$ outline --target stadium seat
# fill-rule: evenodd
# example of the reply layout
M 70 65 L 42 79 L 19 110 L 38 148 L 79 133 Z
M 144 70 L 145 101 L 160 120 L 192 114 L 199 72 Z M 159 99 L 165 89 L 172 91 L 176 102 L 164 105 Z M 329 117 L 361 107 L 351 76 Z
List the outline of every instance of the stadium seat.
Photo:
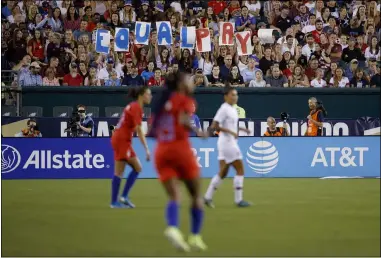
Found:
M 105 111 L 106 117 L 113 118 L 119 118 L 121 116 L 124 109 L 124 107 L 113 106 L 111 107 L 105 107 Z
M 12 117 L 17 116 L 17 108 L 14 106 L 2 106 L 1 111 L 2 109 L 1 114 L 3 116 Z
M 66 118 L 71 117 L 73 111 L 73 107 L 67 106 L 57 106 L 53 108 L 53 117 L 61 117 Z
M 98 118 L 99 116 L 99 107 L 93 106 L 86 106 L 86 115 L 88 115 L 92 117 L 93 118 Z
M 42 117 L 43 115 L 43 109 L 42 107 L 34 106 L 25 106 L 21 108 L 21 116 L 26 117 Z
M 146 107 L 146 108 L 143 109 L 143 117 L 146 118 L 150 118 L 151 116 L 151 108 Z

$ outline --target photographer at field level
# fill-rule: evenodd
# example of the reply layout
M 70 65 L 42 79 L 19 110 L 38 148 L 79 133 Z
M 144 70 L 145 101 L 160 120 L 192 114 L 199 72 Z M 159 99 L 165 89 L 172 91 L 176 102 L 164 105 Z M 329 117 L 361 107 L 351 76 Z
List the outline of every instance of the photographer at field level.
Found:
M 80 117 L 80 121 L 78 123 L 77 121 L 78 131 L 77 137 L 93 137 L 94 135 L 94 122 L 92 118 L 90 116 L 86 115 L 86 108 L 85 106 L 80 104 L 80 105 L 77 106 L 77 110 Z
M 270 116 L 270 117 L 267 118 L 267 123 L 268 127 L 266 132 L 265 132 L 263 136 L 268 137 L 272 137 L 289 136 L 289 133 L 287 127 L 287 121 L 288 117 L 281 117 L 283 121 L 283 127 L 276 127 L 276 122 L 274 118 Z
M 308 120 L 307 130 L 305 134 L 305 136 L 322 136 L 323 132 L 323 126 L 324 118 L 327 114 L 322 102 L 318 101 L 315 97 L 311 97 L 308 101 L 308 104 L 311 111 L 307 118 Z
M 20 132 L 15 135 L 15 137 L 28 137 L 26 138 L 33 137 L 42 137 L 42 135 L 38 128 L 36 120 L 32 119 L 29 119 L 27 123 L 27 128 L 24 129 Z

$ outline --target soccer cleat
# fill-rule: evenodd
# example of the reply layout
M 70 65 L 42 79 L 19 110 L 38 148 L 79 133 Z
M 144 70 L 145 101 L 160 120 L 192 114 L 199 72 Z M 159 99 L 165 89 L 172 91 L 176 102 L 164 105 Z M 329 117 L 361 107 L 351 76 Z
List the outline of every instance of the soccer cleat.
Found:
M 212 200 L 207 200 L 209 199 L 204 198 L 204 203 L 207 207 L 211 208 L 215 208 L 215 206 Z
M 205 251 L 207 248 L 206 244 L 205 244 L 200 235 L 190 235 L 188 239 L 188 242 L 190 246 L 193 250 L 200 251 Z
M 247 207 L 251 206 L 251 203 L 243 200 L 236 204 L 238 207 Z
M 178 228 L 174 227 L 168 227 L 164 232 L 164 234 L 174 247 L 179 250 L 184 252 L 188 252 L 190 251 L 190 247 L 189 246 L 184 239 L 184 238 L 181 232 Z
M 114 202 L 116 203 L 112 203 L 110 206 L 111 208 L 115 208 L 119 209 L 118 208 L 124 209 L 128 208 L 126 209 L 130 208 L 130 207 L 124 204 L 119 202 Z
M 131 208 L 135 208 L 135 205 L 130 201 L 128 197 L 120 197 L 120 202 L 124 204 L 125 205 L 129 206 Z

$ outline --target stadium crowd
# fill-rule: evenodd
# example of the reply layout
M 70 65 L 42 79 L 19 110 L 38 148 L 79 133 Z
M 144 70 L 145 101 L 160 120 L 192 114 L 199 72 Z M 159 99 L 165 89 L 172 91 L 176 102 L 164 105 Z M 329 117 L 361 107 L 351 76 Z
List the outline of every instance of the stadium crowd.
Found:
M 375 1 L 349 0 L 345 1 L 299 0 L 281 1 L 277 0 L 261 1 L 256 0 L 244 1 L 170 1 L 122 0 L 104 1 L 70 0 L 59 1 L 21 0 L 17 1 L 2 1 L 2 70 L 11 70 L 18 71 L 17 83 L 21 86 L 129 86 L 137 85 L 163 86 L 165 82 L 165 75 L 178 71 L 191 73 L 196 84 L 201 87 L 223 87 L 227 85 L 240 87 L 380 87 L 380 41 L 381 37 L 380 20 L 380 3 Z M 102 28 L 110 30 L 113 36 L 116 27 L 130 27 L 130 52 L 114 52 L 112 43 L 109 55 L 95 52 L 95 31 Z M 234 22 L 236 31 L 251 31 L 251 38 L 254 49 L 252 54 L 244 56 L 237 55 L 237 46 L 218 46 L 219 28 L 218 23 L 222 21 Z M 157 46 L 157 31 L 152 28 L 148 46 L 134 44 L 135 21 L 151 22 L 154 29 L 156 21 L 170 21 L 174 42 L 171 46 Z M 194 50 L 180 49 L 180 30 L 181 26 L 196 26 L 196 28 L 209 28 L 212 38 L 211 52 L 200 53 Z M 274 28 L 275 44 L 262 44 L 257 31 L 262 28 Z

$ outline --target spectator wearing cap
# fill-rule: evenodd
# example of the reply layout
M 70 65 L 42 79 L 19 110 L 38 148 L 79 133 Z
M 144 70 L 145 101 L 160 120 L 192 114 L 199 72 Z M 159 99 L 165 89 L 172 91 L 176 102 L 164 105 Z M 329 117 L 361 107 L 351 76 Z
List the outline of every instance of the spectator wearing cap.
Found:
M 247 6 L 243 6 L 241 9 L 241 16 L 237 17 L 235 21 L 235 26 L 237 31 L 242 31 L 246 28 L 251 28 L 249 29 L 254 30 L 255 29 L 256 21 L 255 17 L 250 17 L 249 14 L 249 10 Z
M 309 60 L 312 54 L 315 50 L 315 41 L 313 36 L 311 33 L 307 35 L 306 38 L 307 43 L 303 46 L 302 51 L 302 55 L 306 56 L 307 60 Z
M 203 74 L 203 70 L 201 68 L 197 68 L 195 72 L 195 75 L 191 76 L 190 80 L 194 82 L 195 87 L 206 87 L 209 83 L 207 78 L 208 77 Z
M 164 86 L 165 81 L 163 77 L 162 76 L 162 72 L 160 68 L 156 68 L 153 76 L 148 80 L 147 85 L 150 87 L 159 87 Z
M 141 6 L 138 11 L 138 21 L 148 22 L 153 21 L 153 14 L 152 9 L 150 6 L 149 1 L 144 0 L 141 2 Z
M 286 31 L 287 29 L 288 28 L 292 26 L 292 21 L 290 17 L 289 16 L 289 11 L 290 11 L 288 6 L 284 5 L 281 9 L 281 14 L 277 19 L 275 26 L 281 30 L 282 31 Z
M 359 67 L 359 63 L 357 59 L 352 59 L 349 64 L 345 70 L 344 75 L 345 73 L 345 75 L 348 79 L 349 81 L 353 80 L 351 79 L 356 76 L 356 71 Z
M 140 87 L 140 86 L 144 85 L 144 81 L 141 75 L 139 75 L 138 70 L 139 69 L 135 66 L 134 65 L 131 69 L 131 74 L 128 75 L 123 78 L 122 86 Z
M 39 75 L 41 67 L 38 63 L 39 62 L 33 62 L 30 64 L 29 71 L 25 72 L 20 75 L 19 84 L 21 87 L 28 86 L 42 86 L 43 84 L 42 78 L 40 74 Z
M 119 13 L 120 22 L 123 24 L 131 23 L 136 21 L 136 14 L 134 10 L 132 8 L 132 4 L 131 0 L 125 0 L 124 6 L 123 8 Z
M 86 77 L 84 80 L 84 86 L 101 86 L 101 83 L 99 79 L 97 79 L 97 64 L 95 63 L 96 64 L 92 64 Z M 111 85 L 107 85 L 105 86 L 109 86 Z M 118 86 L 120 86 L 119 84 Z
M 108 57 L 106 61 L 107 62 L 106 67 L 105 67 L 100 70 L 99 71 L 96 78 L 100 80 L 102 85 L 104 85 L 105 81 L 108 79 L 109 79 L 111 71 L 116 71 L 118 70 L 114 69 L 114 63 L 115 63 L 113 58 L 112 57 Z M 118 78 L 122 77 L 120 75 L 120 74 L 118 74 Z
M 77 87 L 79 86 L 83 86 L 83 78 L 78 72 L 78 67 L 76 63 L 74 62 L 69 65 L 69 67 L 70 73 L 65 75 L 63 79 L 63 86 L 73 86 Z
M 254 58 L 254 56 L 250 56 L 249 55 L 248 60 L 247 68 L 243 70 L 241 74 L 243 78 L 243 80 L 246 86 L 254 79 L 255 79 L 255 75 L 257 70 L 258 70 L 255 66 L 256 62 Z
M 350 78 L 350 82 L 349 87 L 354 88 L 369 88 L 369 82 L 366 78 L 364 74 L 364 73 L 363 69 L 359 68 L 357 68 L 354 73 L 355 74 L 351 80 Z
M 45 70 L 46 75 L 43 79 L 43 86 L 60 86 L 59 80 L 56 78 L 54 70 L 51 68 L 49 68 Z
M 380 88 L 381 86 L 381 64 L 380 62 L 376 65 L 377 73 L 374 75 L 373 75 L 370 81 L 370 86 L 373 88 L 377 87 Z
M 349 63 L 354 59 L 355 59 L 359 60 L 362 55 L 361 51 L 360 49 L 356 47 L 356 40 L 354 37 L 350 37 L 348 43 L 348 47 L 343 50 L 342 59 L 344 62 Z

